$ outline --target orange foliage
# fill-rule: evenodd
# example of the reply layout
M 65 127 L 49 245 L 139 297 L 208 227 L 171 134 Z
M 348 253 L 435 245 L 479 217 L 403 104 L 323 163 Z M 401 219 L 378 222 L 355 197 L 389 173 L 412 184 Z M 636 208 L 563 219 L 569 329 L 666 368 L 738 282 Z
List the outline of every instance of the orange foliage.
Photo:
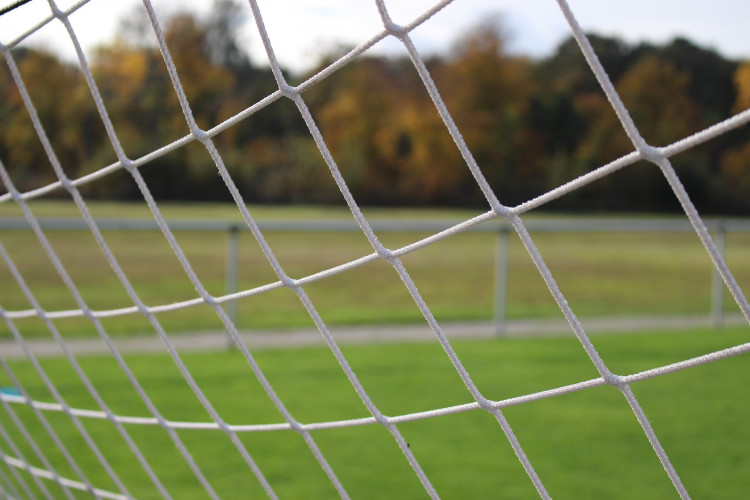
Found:
M 736 87 L 737 95 L 734 110 L 736 112 L 740 112 L 750 108 L 750 62 L 746 62 L 739 66 L 735 74 L 734 82 Z
M 636 125 L 647 142 L 659 146 L 665 145 L 685 137 L 697 131 L 698 127 L 699 111 L 697 107 L 689 98 L 687 92 L 690 81 L 687 73 L 679 71 L 673 64 L 655 57 L 647 57 L 634 65 L 622 78 L 618 83 L 617 88 Z

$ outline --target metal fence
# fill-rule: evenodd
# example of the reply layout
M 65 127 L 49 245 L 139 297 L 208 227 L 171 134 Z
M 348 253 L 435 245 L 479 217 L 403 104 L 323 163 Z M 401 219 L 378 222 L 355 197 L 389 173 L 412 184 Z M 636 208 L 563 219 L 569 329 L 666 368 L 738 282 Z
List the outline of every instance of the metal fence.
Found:
M 529 232 L 567 233 L 577 232 L 694 233 L 694 229 L 687 220 L 647 218 L 552 218 L 524 221 Z M 508 255 L 509 237 L 515 230 L 506 222 L 496 219 L 465 228 L 469 232 L 485 232 L 497 234 L 494 282 L 493 321 L 499 335 L 505 330 L 508 277 Z M 166 222 L 172 231 L 197 231 L 222 232 L 227 234 L 226 267 L 226 295 L 238 292 L 239 232 L 250 230 L 242 221 L 173 219 Z M 262 232 L 362 232 L 354 220 L 333 220 L 291 220 L 257 221 Z M 370 220 L 370 225 L 376 232 L 407 232 L 436 233 L 451 228 L 457 222 L 433 220 Z M 710 232 L 720 253 L 724 256 L 726 249 L 727 233 L 750 232 L 750 219 L 704 219 L 704 223 Z M 150 219 L 129 219 L 101 218 L 95 220 L 101 230 L 145 231 L 161 231 L 155 221 Z M 712 324 L 718 329 L 724 322 L 724 284 L 718 272 L 713 268 L 710 312 Z M 83 220 L 74 218 L 41 217 L 36 219 L 43 230 L 69 231 L 90 229 Z M 0 217 L 0 230 L 27 230 L 31 227 L 23 217 Z M 227 313 L 234 322 L 237 314 L 235 301 L 227 302 Z

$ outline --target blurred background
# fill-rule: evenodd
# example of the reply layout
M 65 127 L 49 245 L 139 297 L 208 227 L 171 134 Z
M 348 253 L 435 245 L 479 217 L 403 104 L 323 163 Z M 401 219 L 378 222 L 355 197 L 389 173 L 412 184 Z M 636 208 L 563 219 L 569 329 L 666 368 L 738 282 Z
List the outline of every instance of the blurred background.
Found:
M 503 204 L 515 205 L 612 161 L 633 149 L 581 54 L 555 2 L 454 2 L 410 33 L 476 160 Z M 597 2 L 571 2 L 605 67 L 646 140 L 657 146 L 667 145 L 750 107 L 750 73 L 741 12 L 749 6 L 733 1 L 716 10 L 698 2 L 664 3 L 620 2 L 603 7 Z M 485 203 L 400 41 L 388 37 L 303 94 L 358 204 L 385 206 L 481 206 Z M 136 159 L 189 134 L 142 4 L 91 0 L 69 16 L 127 156 Z M 213 2 L 153 2 L 196 120 L 206 131 L 277 91 L 248 2 L 217 0 Z M 51 15 L 47 1 L 34 0 L 0 18 L 1 42 L 13 45 L 12 54 L 66 174 L 74 179 L 116 162 L 63 23 L 53 20 L 24 38 L 24 34 Z M 339 204 L 343 201 L 293 102 L 280 98 L 215 136 L 215 142 L 247 202 Z M 258 4 L 280 63 L 290 82 L 298 85 L 354 47 L 383 30 L 374 2 L 262 2 Z M 750 135 L 745 127 L 672 158 L 682 180 L 698 208 L 706 214 L 746 214 L 750 212 Z M 637 164 L 549 204 L 544 209 L 646 212 L 672 212 L 680 209 L 661 173 L 651 164 Z M 0 68 L 0 154 L 19 190 L 31 190 L 56 180 L 7 67 Z M 229 201 L 229 195 L 204 147 L 192 144 L 151 161 L 141 171 L 159 200 Z M 82 186 L 87 199 L 140 199 L 140 194 L 129 176 L 121 172 Z M 427 1 L 389 4 L 395 22 L 408 24 L 429 5 Z M 74 2 L 57 2 L 62 10 L 71 8 Z

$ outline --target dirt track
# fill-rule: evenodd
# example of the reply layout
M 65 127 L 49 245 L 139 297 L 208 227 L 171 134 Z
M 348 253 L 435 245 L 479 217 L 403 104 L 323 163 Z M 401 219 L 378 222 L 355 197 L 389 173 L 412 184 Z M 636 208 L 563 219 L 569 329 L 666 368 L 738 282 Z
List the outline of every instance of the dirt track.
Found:
M 489 322 L 446 323 L 441 325 L 445 334 L 451 339 L 489 338 L 500 335 L 511 337 L 532 336 L 573 335 L 571 328 L 564 320 L 518 320 L 506 322 L 503 334 L 498 331 L 498 326 Z M 581 319 L 583 326 L 587 333 L 628 332 L 643 330 L 676 330 L 694 327 L 706 327 L 711 325 L 710 317 L 702 316 L 634 317 Z M 412 325 L 363 326 L 349 327 L 332 327 L 331 331 L 337 342 L 347 343 L 402 342 L 421 342 L 434 340 L 434 334 L 426 324 Z M 242 331 L 241 336 L 246 345 L 252 349 L 293 347 L 323 345 L 323 338 L 317 330 L 307 329 L 303 330 L 263 331 Z M 170 340 L 178 351 L 212 350 L 225 348 L 229 345 L 226 333 L 219 331 L 171 335 Z M 114 339 L 118 350 L 123 353 L 150 352 L 164 352 L 164 346 L 160 339 L 154 334 Z M 108 349 L 105 343 L 99 339 L 72 339 L 67 342 L 68 349 L 75 355 L 89 355 L 107 353 Z M 51 339 L 34 339 L 25 343 L 37 357 L 49 357 L 62 356 L 63 352 L 59 345 Z M 0 345 L 0 355 L 3 359 L 26 358 L 22 345 L 14 340 L 1 340 Z M 740 315 L 726 315 L 723 322 L 728 325 L 739 325 L 747 323 Z

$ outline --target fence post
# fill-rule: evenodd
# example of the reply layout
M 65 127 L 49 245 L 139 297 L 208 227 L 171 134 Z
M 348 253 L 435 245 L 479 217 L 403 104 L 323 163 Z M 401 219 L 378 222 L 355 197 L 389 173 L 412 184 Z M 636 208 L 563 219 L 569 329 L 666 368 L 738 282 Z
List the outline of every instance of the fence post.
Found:
M 508 251 L 509 229 L 504 225 L 500 227 L 498 235 L 496 254 L 495 270 L 493 323 L 496 336 L 504 336 L 506 332 L 506 313 L 507 291 Z
M 238 284 L 238 263 L 239 227 L 234 224 L 229 226 L 227 249 L 226 274 L 226 294 L 228 295 L 237 292 Z M 237 305 L 236 300 L 231 300 L 226 303 L 225 309 L 230 320 L 236 327 L 237 321 Z M 232 348 L 234 344 L 227 331 L 227 347 Z
M 724 323 L 723 303 L 724 301 L 724 283 L 716 266 L 713 266 L 712 277 L 712 292 L 711 309 L 712 321 L 714 328 L 722 328 Z M 726 241 L 726 226 L 722 220 L 718 220 L 715 237 L 715 244 L 720 255 L 725 259 Z

